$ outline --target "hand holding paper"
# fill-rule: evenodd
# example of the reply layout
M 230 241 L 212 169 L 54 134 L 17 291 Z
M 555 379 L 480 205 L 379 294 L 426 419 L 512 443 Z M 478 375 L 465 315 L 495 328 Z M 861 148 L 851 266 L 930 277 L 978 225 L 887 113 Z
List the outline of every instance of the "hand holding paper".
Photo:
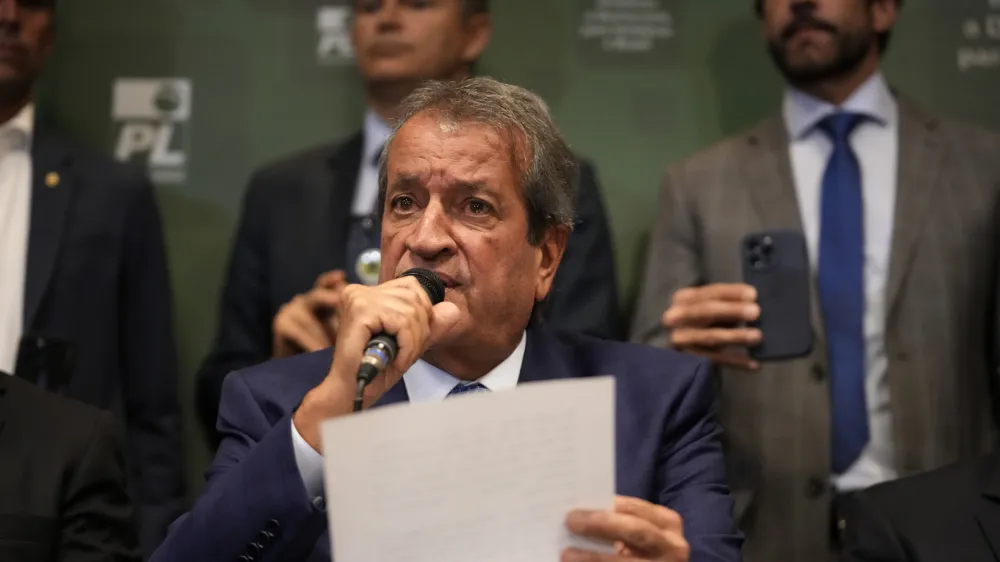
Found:
M 573 510 L 567 519 L 567 526 L 573 532 L 599 540 L 615 543 L 617 547 L 616 555 L 610 556 L 580 549 L 572 548 L 564 552 L 561 562 L 599 562 L 651 560 L 674 562 L 688 562 L 690 555 L 690 547 L 684 537 L 682 519 L 677 513 L 664 507 L 635 498 L 618 496 L 616 500 L 614 512 L 585 510 Z

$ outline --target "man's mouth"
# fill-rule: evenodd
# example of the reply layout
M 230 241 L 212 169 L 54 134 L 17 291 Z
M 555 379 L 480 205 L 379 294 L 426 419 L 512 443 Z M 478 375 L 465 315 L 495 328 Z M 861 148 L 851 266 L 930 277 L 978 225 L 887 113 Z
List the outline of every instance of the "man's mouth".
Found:
M 439 272 L 435 272 L 439 277 L 444 285 L 446 289 L 453 289 L 461 285 L 450 276 L 446 274 Z

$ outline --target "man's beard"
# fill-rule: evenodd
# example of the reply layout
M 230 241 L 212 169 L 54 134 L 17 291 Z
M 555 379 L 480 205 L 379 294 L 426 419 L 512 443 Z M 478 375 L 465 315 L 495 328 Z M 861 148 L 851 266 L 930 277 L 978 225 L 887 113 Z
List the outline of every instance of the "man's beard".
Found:
M 806 62 L 797 64 L 790 61 L 787 45 L 795 29 L 787 29 L 780 39 L 768 42 L 768 51 L 782 75 L 792 84 L 803 85 L 815 83 L 849 74 L 859 66 L 868 54 L 877 38 L 873 30 L 864 30 L 848 33 L 841 32 L 824 23 L 823 30 L 833 36 L 834 55 L 828 60 Z

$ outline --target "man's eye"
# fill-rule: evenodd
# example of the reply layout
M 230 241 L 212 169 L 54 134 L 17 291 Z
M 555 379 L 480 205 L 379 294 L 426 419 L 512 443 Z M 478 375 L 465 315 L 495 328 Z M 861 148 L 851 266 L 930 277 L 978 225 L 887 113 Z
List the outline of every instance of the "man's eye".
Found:
M 391 207 L 396 210 L 406 211 L 411 209 L 414 203 L 411 197 L 405 196 L 400 196 L 393 199 L 392 202 Z
M 486 214 L 490 212 L 491 208 L 489 204 L 481 200 L 476 199 L 472 199 L 467 203 L 467 207 L 470 212 L 477 215 Z

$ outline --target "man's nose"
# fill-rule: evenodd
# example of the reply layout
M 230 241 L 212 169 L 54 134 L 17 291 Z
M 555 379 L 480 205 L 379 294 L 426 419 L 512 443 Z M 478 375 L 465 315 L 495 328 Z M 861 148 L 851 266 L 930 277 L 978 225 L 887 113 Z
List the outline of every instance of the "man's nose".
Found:
M 407 238 L 407 249 L 426 262 L 434 262 L 455 252 L 456 244 L 452 236 L 450 225 L 451 219 L 439 203 L 432 202 L 423 212 L 414 230 Z
M 378 19 L 378 27 L 382 29 L 397 28 L 400 23 L 400 9 L 399 0 L 384 0 L 381 4 L 376 16 Z

